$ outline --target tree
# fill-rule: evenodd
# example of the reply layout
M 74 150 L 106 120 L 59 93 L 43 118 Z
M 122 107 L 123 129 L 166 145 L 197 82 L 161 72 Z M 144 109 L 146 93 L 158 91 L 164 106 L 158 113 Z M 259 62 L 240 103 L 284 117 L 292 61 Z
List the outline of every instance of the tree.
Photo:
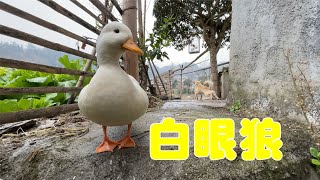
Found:
M 190 88 L 192 85 L 192 80 L 188 79 L 185 79 L 183 83 L 187 90 L 187 94 L 191 93 L 190 92 Z
M 176 88 L 178 84 L 177 78 L 176 80 L 175 78 L 172 84 L 172 88 Z
M 199 73 L 195 73 L 198 74 L 198 78 L 197 79 L 203 83 L 207 80 L 208 80 L 209 77 L 208 76 L 206 73 L 201 72 Z
M 145 74 L 146 78 L 142 78 L 141 84 L 145 86 L 147 84 L 143 82 L 143 79 L 148 79 L 150 87 L 149 87 L 151 90 L 153 88 L 150 82 L 147 72 L 147 66 L 145 65 L 147 60 L 148 60 L 150 66 L 152 66 L 153 62 L 150 62 L 156 59 L 162 61 L 165 59 L 169 59 L 167 52 L 162 51 L 163 48 L 169 46 L 171 42 L 171 39 L 167 38 L 166 38 L 168 34 L 170 31 L 169 27 L 171 26 L 174 20 L 172 17 L 167 17 L 169 18 L 164 18 L 162 23 L 161 24 L 158 28 L 153 28 L 153 33 L 149 34 L 149 37 L 146 39 L 144 39 L 145 35 L 141 36 L 142 27 L 139 31 L 140 32 L 139 43 L 139 44 L 145 54 L 142 56 L 140 56 L 139 60 L 140 64 L 145 67 L 144 71 L 146 72 L 141 75 Z M 152 90 L 150 91 L 153 92 Z
M 175 19 L 169 16 L 162 19 L 161 24 L 160 21 L 158 26 L 153 28 L 153 33 L 150 33 L 148 38 L 145 40 L 145 44 L 142 45 L 142 49 L 143 49 L 145 53 L 144 55 L 147 59 L 152 61 L 155 59 L 162 61 L 165 59 L 169 59 L 167 52 L 161 50 L 164 48 L 169 46 L 173 39 L 168 37 L 171 30 L 170 29 Z
M 171 30 L 167 37 L 174 40 L 171 43 L 176 49 L 181 50 L 191 42 L 191 38 L 194 37 L 202 36 L 210 53 L 211 78 L 214 83 L 214 90 L 219 94 L 219 86 L 217 64 L 217 54 L 222 47 L 226 45 L 230 38 L 231 22 L 231 0 L 156 0 L 153 13 L 156 18 L 155 26 L 156 28 L 160 26 L 163 19 L 169 16 L 175 19 L 170 28 Z
M 192 84 L 192 80 L 188 79 L 185 79 L 183 83 L 185 86 L 189 88 Z

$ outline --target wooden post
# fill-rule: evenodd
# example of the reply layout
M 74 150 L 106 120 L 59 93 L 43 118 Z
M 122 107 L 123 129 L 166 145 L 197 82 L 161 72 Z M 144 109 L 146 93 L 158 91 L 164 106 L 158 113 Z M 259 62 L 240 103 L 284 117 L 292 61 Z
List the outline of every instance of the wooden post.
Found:
M 102 11 L 102 21 L 106 23 L 107 25 L 108 21 L 108 17 L 106 16 L 106 12 L 105 14 L 102 10 L 101 13 Z M 107 9 L 108 8 L 109 2 L 110 1 L 106 0 L 104 1 L 104 5 Z
M 143 32 L 144 36 L 146 33 L 145 34 L 146 27 L 145 29 L 146 25 L 146 0 L 144 2 L 144 14 L 143 27 L 144 27 Z
M 71 54 L 82 57 L 94 60 L 96 60 L 96 57 L 87 53 L 62 45 L 57 43 L 52 42 L 42 38 L 17 30 L 3 25 L 0 25 L 0 34 L 2 34 L 8 36 L 25 41 L 42 46 L 53 50 L 65 52 Z
M 70 1 L 80 8 L 96 20 L 103 25 L 105 25 L 105 22 L 103 21 L 97 16 L 83 5 L 79 2 L 77 1 L 79 0 L 70 0 Z
M 180 76 L 181 74 L 180 83 L 180 100 L 182 97 L 183 86 L 182 77 L 183 69 L 183 65 L 181 65 L 181 70 L 180 70 L 181 72 Z
M 140 44 L 138 45 L 144 46 L 145 42 L 145 39 L 143 30 L 144 28 L 142 20 L 142 7 L 141 0 L 138 0 L 138 29 Z M 141 80 L 141 85 L 144 90 L 146 90 L 149 82 L 149 88 L 151 85 L 150 80 L 148 76 L 148 73 L 146 69 L 147 69 L 145 65 L 145 56 L 140 56 L 140 67 L 142 67 Z
M 159 97 L 161 95 L 161 91 L 159 87 L 157 80 L 156 82 L 156 77 L 153 70 L 152 65 L 150 62 L 150 60 L 148 60 L 150 68 L 154 78 L 154 83 L 155 83 L 157 88 L 159 92 Z
M 0 9 L 7 12 L 34 23 L 39 25 L 67 36 L 74 39 L 78 40 L 86 44 L 88 44 L 94 47 L 97 45 L 93 42 L 70 31 L 67 30 L 54 24 L 44 20 L 26 12 L 12 6 L 3 2 L 0 2 Z
M 19 122 L 25 120 L 33 119 L 38 118 L 50 118 L 55 116 L 73 111 L 79 110 L 78 104 L 65 104 L 67 105 L 54 106 L 45 108 L 33 109 L 22 111 L 10 112 L 0 113 L 0 125 L 8 123 Z
M 117 1 L 118 0 L 111 0 L 112 3 L 116 8 L 120 14 L 121 16 L 123 13 L 123 11 Z
M 55 1 L 49 0 L 37 0 L 40 2 L 44 4 L 61 14 L 76 22 L 81 25 L 88 29 L 97 34 L 100 34 L 100 31 L 96 28 L 90 24 L 86 21 L 82 19 L 76 15 L 74 14 L 70 11 L 61 6 L 57 3 Z
M 172 101 L 172 90 L 171 77 L 171 70 L 169 70 L 168 73 L 169 89 L 170 94 L 170 98 Z
M 146 60 L 145 56 L 142 56 L 142 66 L 144 69 L 145 74 L 147 78 L 147 80 L 149 84 L 149 89 L 152 95 L 156 96 L 156 93 L 154 89 L 155 89 L 153 85 L 152 86 L 151 81 L 148 73 L 148 69 L 146 65 Z M 145 44 L 145 33 L 146 25 L 145 27 L 146 19 L 146 0 L 144 2 L 144 8 L 143 21 L 143 26 L 141 21 L 141 23 L 142 31 L 143 31 L 142 34 L 142 43 Z M 142 21 L 142 12 L 141 12 L 141 19 Z M 139 20 L 139 27 L 140 25 L 140 18 Z M 142 2 L 140 2 L 140 6 L 142 6 L 141 3 Z M 142 7 L 138 7 L 139 8 L 141 8 L 141 10 L 142 11 Z M 140 33 L 140 28 L 139 31 Z M 138 1 L 142 1 L 140 0 Z M 139 6 L 139 4 L 137 5 Z
M 92 4 L 96 6 L 102 13 L 104 15 L 109 19 L 112 21 L 118 21 L 114 16 L 104 4 L 98 0 L 89 0 Z M 106 5 L 108 5 L 107 3 Z
M 221 99 L 226 99 L 228 95 L 229 89 L 229 74 L 227 66 L 225 69 L 224 67 L 222 71 L 221 82 Z
M 158 71 L 156 66 L 155 65 L 153 61 L 151 61 L 155 69 L 157 74 L 164 89 L 166 95 L 167 95 L 167 91 L 161 77 Z
M 142 66 L 143 64 L 144 71 L 146 75 L 149 86 L 150 87 L 152 87 L 151 81 L 149 75 L 148 74 L 148 70 L 146 65 L 145 62 L 146 61 L 145 58 L 142 60 Z
M 83 70 L 84 71 L 88 71 L 91 66 L 92 62 L 92 60 L 88 59 L 87 60 L 87 61 Z M 81 87 L 85 78 L 85 76 L 80 76 L 77 82 L 76 87 Z M 77 93 L 73 93 L 69 99 L 67 103 L 70 104 L 72 104 L 77 95 Z M 91 54 L 94 55 L 96 54 L 96 48 L 93 48 Z
M 26 87 L 8 88 L 0 88 L 0 95 L 5 95 L 24 94 L 36 94 L 53 93 L 61 93 L 76 92 L 81 90 L 83 88 L 79 87 L 61 87 L 49 86 L 47 87 Z
M 144 35 L 143 30 L 144 26 L 143 28 L 142 17 L 142 9 L 141 0 L 138 0 L 138 21 L 139 25 L 138 27 L 139 37 L 141 41 L 141 43 L 145 44 L 144 43 Z
M 27 62 L 29 60 L 24 61 L 16 60 L 12 59 L 0 58 L 0 67 L 7 67 L 20 69 L 36 71 L 43 72 L 58 74 L 67 74 L 81 76 L 91 76 L 91 78 L 94 74 L 95 73 L 69 69 L 56 67 L 39 64 Z
M 123 23 L 129 27 L 132 33 L 134 42 L 137 42 L 137 0 L 124 0 L 122 1 L 123 7 L 123 13 L 122 17 L 123 19 Z M 124 56 L 124 64 L 126 72 L 132 76 L 138 81 L 139 77 L 138 66 L 138 54 L 128 51 L 127 51 Z

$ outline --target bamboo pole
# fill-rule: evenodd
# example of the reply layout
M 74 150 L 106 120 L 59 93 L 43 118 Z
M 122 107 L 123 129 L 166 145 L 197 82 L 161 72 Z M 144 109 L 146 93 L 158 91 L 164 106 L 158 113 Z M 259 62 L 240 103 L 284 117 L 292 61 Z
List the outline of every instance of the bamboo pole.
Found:
M 201 71 L 209 69 L 211 69 L 211 66 L 204 68 L 189 72 L 181 73 L 184 74 L 188 74 Z M 223 62 L 225 63 L 218 64 L 217 67 L 224 65 L 229 64 L 229 62 Z M 171 76 L 180 75 L 182 74 L 180 74 L 176 74 L 174 75 Z M 182 69 L 177 69 L 180 70 Z M 176 69 L 175 72 L 177 71 Z
M 111 14 L 114 6 L 112 3 L 109 3 L 109 0 L 105 0 L 105 6 Z M 106 23 L 108 23 L 108 20 L 106 20 Z
M 198 56 L 191 62 L 183 68 L 183 71 L 185 69 L 195 62 L 206 53 L 208 52 L 208 49 L 207 49 Z M 171 73 L 174 74 L 176 72 L 182 70 L 180 69 L 176 69 L 178 70 L 175 70 Z
M 146 28 L 146 0 L 144 0 L 144 14 L 143 27 L 144 27 L 143 29 L 143 33 L 146 37 L 146 32 L 145 34 Z
M 81 87 L 85 78 L 85 76 L 80 76 L 75 87 L 77 88 Z M 75 93 L 72 93 L 70 98 L 69 99 L 67 103 L 70 104 L 72 104 L 77 95 L 77 92 L 73 92 Z M 83 70 L 84 71 L 88 71 L 91 66 L 92 62 L 92 60 L 87 60 L 87 61 Z M 96 48 L 93 48 L 92 52 L 90 53 L 93 55 L 97 54 L 96 53 Z
M 29 21 L 34 23 L 51 30 L 62 34 L 69 37 L 90 45 L 95 47 L 96 44 L 93 42 L 85 38 L 71 32 L 67 30 L 49 22 L 35 16 L 26 12 L 16 8 L 10 5 L 3 2 L 0 2 L 0 9 L 7 12 L 12 14 Z
M 166 88 L 160 75 L 158 71 L 156 66 L 155 65 L 153 61 L 151 61 L 155 69 L 157 74 L 164 89 L 166 95 L 168 95 L 167 92 Z
M 101 19 L 88 9 L 79 2 L 77 1 L 79 0 L 69 0 L 73 3 L 88 14 L 96 20 L 103 25 L 107 24 L 103 21 Z
M 145 73 L 146 73 L 149 84 L 149 88 L 151 93 L 152 93 L 152 95 L 156 96 L 156 94 L 153 94 L 154 91 L 153 90 L 154 87 L 153 86 L 151 83 L 151 82 L 148 72 L 146 64 L 146 59 L 144 55 L 143 57 L 143 61 L 142 61 L 144 69 L 145 69 Z M 146 28 L 146 0 L 144 2 L 144 6 L 143 21 L 143 33 L 144 39 L 143 37 L 143 42 L 145 45 L 145 40 L 146 32 L 145 34 Z
M 156 77 L 153 70 L 152 66 L 150 62 L 150 60 L 148 60 L 150 68 L 154 78 L 154 83 L 155 83 L 157 88 L 159 92 L 159 95 L 161 95 L 161 91 L 159 87 L 157 80 L 156 82 Z
M 195 62 L 206 53 L 208 52 L 208 49 L 207 49 L 198 56 L 191 62 L 183 68 L 183 70 L 189 67 L 189 66 Z
M 112 13 L 98 0 L 90 0 L 90 2 L 98 8 L 106 17 L 112 21 L 118 21 Z
M 88 60 L 90 61 L 86 61 L 88 62 L 86 63 L 83 71 L 88 71 L 91 66 L 92 62 L 93 61 Z M 85 76 L 81 76 L 78 81 L 76 87 L 80 87 L 82 85 L 85 78 Z M 96 49 L 94 48 L 91 53 L 91 54 L 95 54 L 96 53 Z
M 141 0 L 138 0 L 138 28 L 139 36 L 141 37 L 139 37 L 142 43 L 144 44 L 144 35 L 143 30 L 144 26 L 143 28 L 142 15 L 142 7 Z
M 11 28 L 6 26 L 0 25 L 0 34 L 6 35 L 11 37 L 15 38 L 29 42 L 45 47 L 55 50 L 64 52 L 68 53 L 85 58 L 96 60 L 96 57 L 92 55 L 73 49 L 63 45 L 46 40 L 30 34 Z
M 79 108 L 77 104 L 67 104 L 69 105 L 52 106 L 54 107 L 42 108 L 29 110 L 13 112 L 4 113 L 0 113 L 0 124 L 12 123 L 26 120 L 38 118 L 50 118 L 55 116 L 73 111 L 79 110 Z
M 104 13 L 99 9 L 101 13 L 102 21 L 104 21 L 107 25 L 108 21 L 108 18 L 105 13 Z M 109 0 L 104 0 L 104 6 L 107 8 L 109 4 Z
M 76 22 L 81 25 L 88 29 L 97 34 L 100 34 L 100 31 L 96 28 L 71 12 L 61 6 L 57 3 L 51 0 L 37 0 L 40 2 L 44 4 L 61 14 Z
M 117 0 L 111 0 L 112 3 L 116 8 L 120 14 L 121 16 L 123 13 L 123 11 L 120 6 Z
M 138 29 L 140 42 L 143 47 L 145 43 L 145 38 L 143 30 L 144 28 L 142 20 L 142 9 L 141 0 L 138 0 Z M 143 69 L 143 71 L 145 75 L 148 85 L 149 83 L 149 88 L 151 88 L 151 83 L 150 79 L 148 75 L 148 73 L 145 62 L 146 59 L 144 55 L 142 56 L 141 57 L 141 62 Z M 144 88 L 146 88 L 145 86 Z
M 146 61 L 145 58 L 143 58 L 141 64 L 142 62 L 142 64 L 144 71 L 144 72 L 146 75 L 149 86 L 150 89 L 154 87 L 152 85 L 151 82 L 150 77 L 149 77 L 147 68 L 145 62 Z
M 183 65 L 181 65 L 181 69 L 180 72 L 181 70 L 180 84 L 180 100 L 182 97 L 183 86 L 182 77 Z
M 80 91 L 83 88 L 79 87 L 55 87 L 51 86 L 49 87 L 28 87 L 10 88 L 0 88 L 0 95 L 4 95 L 23 94 L 36 94 L 53 93 L 61 93 L 76 92 Z
M 70 69 L 55 67 L 44 65 L 33 63 L 22 61 L 10 59 L 2 58 L 0 58 L 0 67 L 7 67 L 21 69 L 36 71 L 49 73 L 58 74 L 68 74 L 73 75 L 84 76 L 89 77 L 94 75 L 94 73 L 89 72 L 81 71 Z

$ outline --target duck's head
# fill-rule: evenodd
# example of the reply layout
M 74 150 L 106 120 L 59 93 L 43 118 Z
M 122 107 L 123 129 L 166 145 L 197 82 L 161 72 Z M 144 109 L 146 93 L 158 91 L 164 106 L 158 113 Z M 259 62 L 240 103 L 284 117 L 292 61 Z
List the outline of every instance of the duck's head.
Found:
M 97 40 L 96 47 L 97 54 L 98 64 L 102 64 L 108 61 L 113 61 L 117 62 L 122 54 L 127 50 L 138 53 L 138 54 L 142 55 L 143 51 L 134 43 L 131 31 L 127 26 L 119 22 L 111 22 L 105 26 L 102 30 Z

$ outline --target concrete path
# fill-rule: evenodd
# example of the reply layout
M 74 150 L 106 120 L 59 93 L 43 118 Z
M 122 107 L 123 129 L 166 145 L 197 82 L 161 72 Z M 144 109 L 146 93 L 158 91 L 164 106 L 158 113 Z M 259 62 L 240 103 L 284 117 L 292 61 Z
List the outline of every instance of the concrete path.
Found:
M 162 107 L 151 110 L 133 124 L 133 130 L 132 134 L 138 147 L 127 149 L 116 150 L 112 153 L 107 153 L 95 154 L 95 148 L 102 142 L 102 134 L 101 127 L 91 122 L 89 132 L 81 137 L 76 137 L 55 141 L 48 139 L 39 140 L 35 145 L 31 145 L 27 141 L 23 147 L 17 149 L 13 152 L 7 152 L 6 157 L 0 163 L 5 166 L 0 169 L 0 178 L 7 179 L 317 179 L 316 175 L 309 164 L 309 158 L 308 151 L 309 147 L 312 143 L 311 138 L 303 126 L 293 122 L 281 121 L 282 127 L 282 140 L 284 144 L 282 151 L 285 157 L 279 162 L 272 160 L 246 162 L 241 159 L 241 150 L 238 145 L 243 138 L 239 136 L 240 120 L 245 117 L 239 117 L 237 114 L 231 113 L 224 108 L 226 102 L 205 100 L 201 101 L 189 100 L 191 101 L 167 101 Z M 210 119 L 215 118 L 225 118 L 225 117 L 234 119 L 236 125 L 235 138 L 237 145 L 235 149 L 238 155 L 237 159 L 233 161 L 224 160 L 216 161 L 212 161 L 208 158 L 198 158 L 193 155 L 193 124 L 195 119 L 202 118 Z M 160 122 L 164 117 L 171 117 L 180 123 L 185 123 L 189 125 L 190 135 L 190 154 L 188 159 L 184 161 L 155 161 L 150 158 L 149 153 L 149 128 L 151 124 Z M 108 132 L 109 136 L 114 140 L 120 139 L 126 131 L 126 127 L 111 127 Z M 29 162 L 24 160 L 37 148 L 43 149 Z

